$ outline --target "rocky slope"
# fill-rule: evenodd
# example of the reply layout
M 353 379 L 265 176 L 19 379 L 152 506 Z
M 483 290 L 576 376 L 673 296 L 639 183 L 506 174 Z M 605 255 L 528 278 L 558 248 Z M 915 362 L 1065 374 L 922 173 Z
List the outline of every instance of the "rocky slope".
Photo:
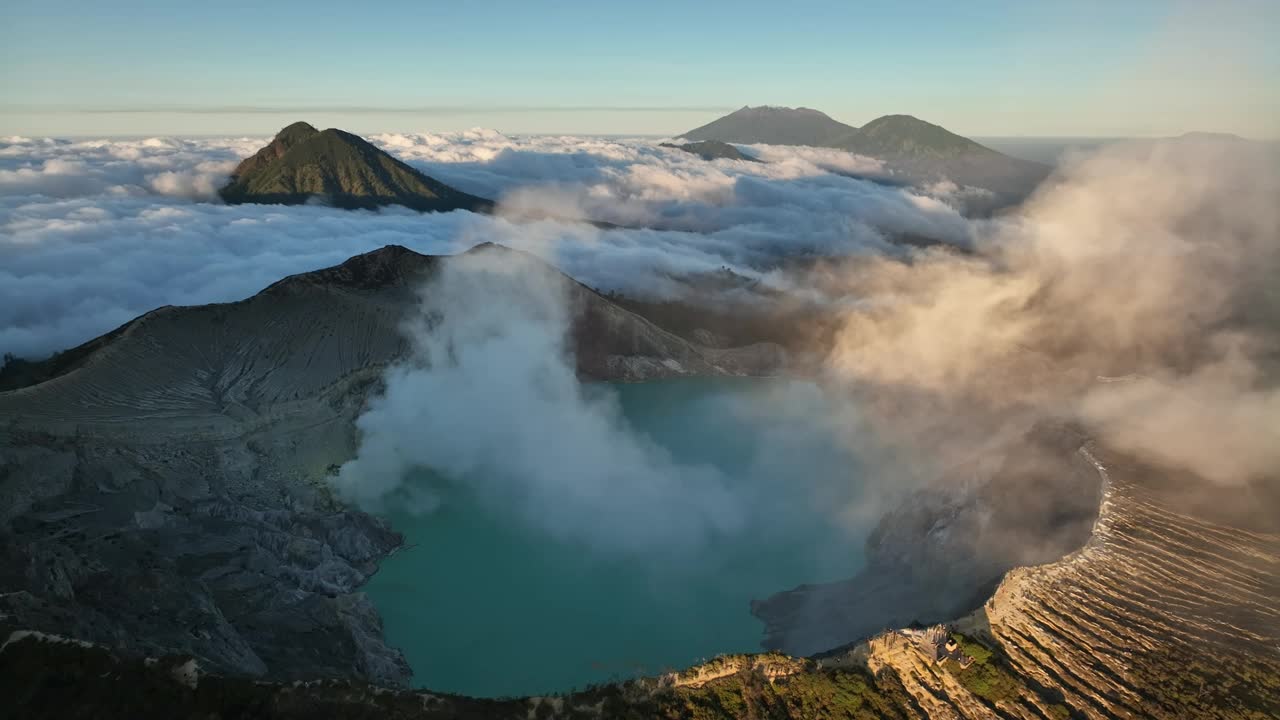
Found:
M 355 135 L 336 129 L 318 130 L 306 123 L 300 122 L 286 127 L 266 146 L 239 164 L 227 186 L 219 192 L 227 203 L 299 204 L 316 201 L 348 209 L 371 209 L 387 205 L 401 205 L 422 211 L 447 211 L 457 209 L 487 211 L 493 209 L 492 201 L 467 194 L 423 174 Z
M 358 589 L 401 539 L 378 520 L 332 502 L 323 478 L 355 453 L 354 421 L 370 392 L 378 389 L 382 370 L 408 350 L 399 328 L 405 310 L 417 307 L 417 290 L 442 260 L 392 245 L 325 270 L 288 277 L 247 300 L 229 304 L 158 308 L 86 347 L 72 363 L 56 363 L 40 383 L 0 394 L 0 620 L 13 627 L 66 634 L 130 654 L 188 653 L 216 672 L 283 678 L 344 677 L 397 685 L 410 675 L 402 656 L 384 645 L 379 617 Z M 681 374 L 771 374 L 783 357 L 775 346 L 705 349 L 672 335 L 577 284 L 571 284 L 574 348 L 581 376 L 596 380 L 634 380 Z
M 976 684 L 959 668 L 926 662 L 900 631 L 879 636 L 863 649 L 873 672 L 892 672 L 929 716 L 943 718 L 1192 718 L 1268 718 L 1280 714 L 1280 531 L 1240 528 L 1200 513 L 1188 513 L 1169 486 L 1169 473 L 1092 445 L 1078 452 L 1104 478 L 1104 502 L 1087 546 L 1059 562 L 1011 570 L 981 610 L 955 624 L 996 649 L 995 664 L 1006 678 L 999 694 L 990 694 L 991 684 Z

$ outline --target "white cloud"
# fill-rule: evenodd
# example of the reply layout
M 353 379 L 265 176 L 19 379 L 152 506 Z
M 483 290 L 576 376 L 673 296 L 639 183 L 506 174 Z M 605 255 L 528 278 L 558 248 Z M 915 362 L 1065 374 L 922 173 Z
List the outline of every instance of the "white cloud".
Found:
M 385 375 L 386 391 L 375 398 L 357 423 L 363 440 L 357 457 L 345 465 L 333 482 L 348 497 L 376 510 L 391 496 L 402 507 L 408 491 L 415 507 L 434 507 L 429 488 L 411 478 L 412 469 L 433 468 L 450 481 L 465 484 L 487 505 L 518 514 L 522 521 L 551 535 L 599 549 L 645 552 L 656 547 L 690 553 L 714 537 L 739 531 L 745 523 L 743 499 L 734 495 L 721 471 L 708 466 L 680 464 L 651 440 L 630 428 L 609 392 L 580 384 L 566 342 L 570 323 L 567 287 L 561 276 L 517 254 L 474 252 L 449 261 L 422 294 L 421 308 L 405 324 L 414 352 Z
M 810 253 L 841 254 L 881 250 L 887 234 L 925 234 L 964 242 L 969 225 L 948 206 L 930 198 L 829 173 L 812 160 L 778 163 L 711 162 L 643 140 L 560 137 L 508 137 L 486 129 L 461 133 L 373 136 L 374 142 L 439 179 L 476 194 L 503 198 L 503 213 L 515 216 L 584 217 L 651 229 L 608 230 L 563 220 L 519 221 L 462 213 L 426 216 L 393 207 L 376 213 L 340 211 L 323 207 L 227 206 L 216 203 L 216 191 L 238 160 L 265 144 L 266 138 L 91 140 L 9 138 L 0 145 L 0 351 L 34 357 L 81 343 L 159 305 L 228 301 L 247 297 L 285 275 L 335 264 L 352 255 L 394 243 L 427 253 L 451 253 L 489 240 L 538 254 L 588 285 L 635 294 L 662 295 L 675 289 L 671 277 L 729 267 L 748 277 L 759 277 L 785 256 Z
M 1059 410 L 1107 430 L 1108 437 L 1134 452 L 1187 465 L 1222 483 L 1240 483 L 1274 465 L 1275 434 L 1264 421 L 1276 412 L 1274 381 L 1264 378 L 1264 352 L 1214 349 L 1240 317 L 1270 317 L 1276 308 L 1237 301 L 1275 296 L 1257 293 L 1276 258 L 1275 170 L 1256 159 L 1203 147 L 1117 146 L 1072 165 L 1019 215 L 981 222 L 966 221 L 948 204 L 971 190 L 945 183 L 917 192 L 851 176 L 874 174 L 875 163 L 839 151 L 753 147 L 768 163 L 708 161 L 643 140 L 555 137 L 514 138 L 490 132 L 376 136 L 373 141 L 446 183 L 503 201 L 498 217 L 459 212 L 426 216 L 403 209 L 350 212 L 323 207 L 229 206 L 207 201 L 234 163 L 266 139 L 79 141 L 19 138 L 0 145 L 0 352 L 36 356 L 83 342 L 159 305 L 229 301 L 249 296 L 285 275 L 337 264 L 352 255 L 395 243 L 426 253 L 450 254 L 488 240 L 529 251 L 591 286 L 661 296 L 680 290 L 676 277 L 727 268 L 849 311 L 834 366 L 846 376 L 907 401 L 871 404 L 856 429 L 891 435 L 893 419 L 874 415 L 883 406 L 909 424 L 913 406 L 928 417 L 907 444 L 946 462 L 938 430 L 951 440 L 991 436 L 1022 410 Z M 655 475 L 703 483 L 708 490 L 673 527 L 688 538 L 734 526 L 734 514 L 716 517 L 717 480 L 670 464 L 616 427 L 616 413 L 587 396 L 570 394 L 554 332 L 519 337 L 500 324 L 493 344 L 474 361 L 519 354 L 526 363 L 505 370 L 559 387 L 554 398 L 521 397 L 531 410 L 599 436 L 599 443 L 635 460 L 622 497 L 645 503 L 643 485 Z M 920 254 L 912 262 L 866 261 L 822 276 L 778 273 L 782 260 L 799 255 L 878 255 L 901 233 L 965 243 L 977 235 L 984 257 Z M 463 369 L 396 377 L 416 392 L 445 381 L 486 393 Z M 481 457 L 500 440 L 546 451 L 515 427 L 469 440 L 471 457 Z M 1156 381 L 1093 388 L 1093 374 L 1125 374 L 1137 367 Z M 585 516 L 612 517 L 608 499 L 576 496 Z M 529 215 L 592 218 L 646 229 L 609 229 Z M 466 472 L 464 453 L 451 458 L 450 472 Z M 1274 341 L 1274 323 L 1266 333 L 1250 327 L 1249 337 Z M 621 527 L 621 544 L 649 542 Z M 391 401 L 381 412 L 410 412 Z
M 919 413 L 900 402 L 881 428 L 898 424 L 911 443 L 925 436 L 935 458 L 947 443 L 963 445 L 1008 426 L 1048 416 L 1077 417 L 1114 445 L 1228 485 L 1258 481 L 1280 462 L 1280 425 L 1274 421 L 1280 401 L 1275 277 L 1280 265 L 1280 166 L 1257 144 L 1205 139 L 1115 144 L 1070 162 L 1014 215 L 982 224 L 977 256 L 925 253 L 911 263 L 865 262 L 844 274 L 846 294 L 881 299 L 876 305 L 851 308 L 829 364 L 861 385 L 915 400 Z M 1126 382 L 1098 383 L 1098 376 L 1134 377 Z
M 225 183 L 237 160 L 259 140 L 176 140 L 172 139 L 67 141 L 54 139 L 10 138 L 0 144 L 0 197 L 26 196 L 64 198 L 106 194 L 157 194 L 213 201 L 218 187 Z

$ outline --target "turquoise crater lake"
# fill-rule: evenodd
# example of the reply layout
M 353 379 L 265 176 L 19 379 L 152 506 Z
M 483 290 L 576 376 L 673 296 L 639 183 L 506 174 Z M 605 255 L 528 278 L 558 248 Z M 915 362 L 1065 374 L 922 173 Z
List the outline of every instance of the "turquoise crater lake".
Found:
M 427 515 L 391 511 L 387 518 L 405 537 L 406 547 L 387 559 L 365 589 L 382 615 L 387 642 L 403 650 L 414 670 L 415 685 L 437 691 L 488 697 L 553 693 L 602 682 L 682 668 L 721 653 L 759 651 L 763 627 L 750 613 L 750 601 L 802 584 L 849 578 L 861 568 L 865 521 L 855 520 L 863 473 L 839 437 L 823 392 L 810 383 L 777 379 L 708 379 L 704 377 L 610 386 L 632 431 L 646 434 L 680 463 L 710 465 L 724 474 L 732 491 L 750 499 L 750 516 L 743 529 L 692 548 L 639 553 L 619 553 L 554 537 L 520 520 L 519 514 L 486 504 L 464 486 L 426 474 L 410 480 L 444 488 L 440 505 Z

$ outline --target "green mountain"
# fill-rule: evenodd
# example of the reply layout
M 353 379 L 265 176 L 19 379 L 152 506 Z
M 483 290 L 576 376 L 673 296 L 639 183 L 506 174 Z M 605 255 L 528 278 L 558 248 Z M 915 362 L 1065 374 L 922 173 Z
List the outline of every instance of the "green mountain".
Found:
M 755 107 L 744 107 L 726 116 L 679 136 L 683 139 L 694 141 L 716 140 L 728 143 L 829 146 L 856 128 L 836 121 L 820 111 L 807 108 L 792 108 L 768 106 Z
M 896 171 L 917 180 L 948 179 L 960 184 L 983 188 L 1002 195 L 1022 195 L 1027 193 L 1049 174 L 1050 168 L 1042 164 L 1009 156 L 942 128 L 909 115 L 888 115 L 876 119 L 838 140 L 833 146 L 884 161 Z
M 854 130 L 837 142 L 837 146 L 870 156 L 899 156 L 948 158 L 976 152 L 996 153 L 974 141 L 909 115 L 887 115 L 876 119 L 861 128 Z
M 492 209 L 492 201 L 465 193 L 425 175 L 357 136 L 338 129 L 319 131 L 304 121 L 287 126 L 267 145 L 237 167 L 229 184 L 219 192 L 226 203 L 300 204 L 315 200 L 346 209 L 371 209 L 388 205 L 402 205 L 420 211 L 448 211 L 458 209 L 485 211 Z
M 660 143 L 661 147 L 678 149 L 698 156 L 705 160 L 727 159 L 754 162 L 761 162 L 759 159 L 741 152 L 737 147 L 728 143 L 714 140 L 708 140 L 684 144 L 666 143 Z

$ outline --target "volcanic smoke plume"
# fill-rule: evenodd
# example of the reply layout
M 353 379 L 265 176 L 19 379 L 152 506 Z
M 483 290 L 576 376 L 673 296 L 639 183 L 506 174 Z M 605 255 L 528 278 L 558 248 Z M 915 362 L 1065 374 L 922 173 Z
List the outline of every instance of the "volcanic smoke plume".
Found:
M 983 224 L 977 231 L 976 254 L 933 249 L 906 263 L 886 258 L 858 264 L 835 279 L 849 295 L 876 300 L 847 313 L 828 361 L 831 374 L 856 386 L 873 415 L 876 436 L 891 443 L 931 448 L 933 460 L 944 464 L 955 459 L 946 449 L 966 448 L 1044 417 L 1080 420 L 1111 444 L 1157 462 L 1188 469 L 1219 485 L 1244 484 L 1280 467 L 1280 392 L 1277 388 L 1277 332 L 1280 327 L 1280 297 L 1275 290 L 1280 242 L 1280 162 L 1257 144 L 1234 140 L 1191 138 L 1117 145 L 1068 163 L 1016 215 Z

